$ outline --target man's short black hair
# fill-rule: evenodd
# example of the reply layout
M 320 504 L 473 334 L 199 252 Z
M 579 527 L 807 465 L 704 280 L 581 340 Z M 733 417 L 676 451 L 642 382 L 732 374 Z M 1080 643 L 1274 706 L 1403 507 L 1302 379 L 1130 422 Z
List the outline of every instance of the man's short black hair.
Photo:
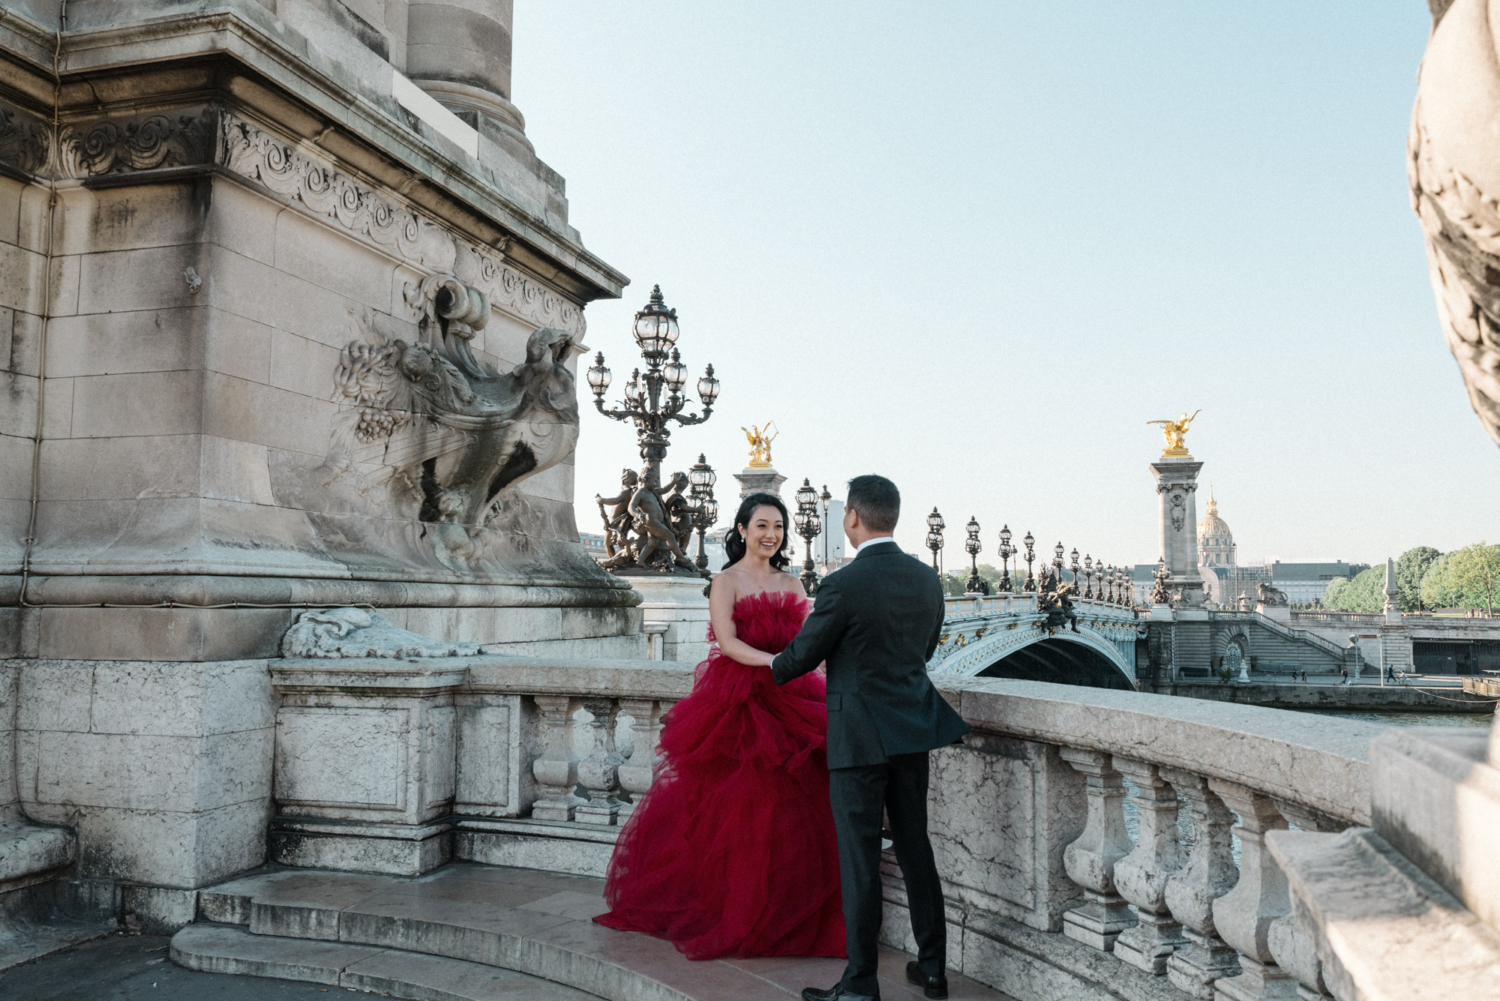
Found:
M 845 504 L 847 508 L 858 512 L 862 521 L 869 529 L 879 532 L 889 532 L 895 529 L 900 513 L 900 498 L 899 491 L 893 482 L 882 476 L 871 474 L 856 477 L 849 482 Z

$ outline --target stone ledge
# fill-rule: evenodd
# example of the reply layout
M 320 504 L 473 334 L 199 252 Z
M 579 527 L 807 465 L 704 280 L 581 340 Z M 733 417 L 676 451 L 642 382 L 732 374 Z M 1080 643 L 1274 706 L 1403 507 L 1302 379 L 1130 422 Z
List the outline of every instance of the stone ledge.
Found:
M 595 996 L 558 984 L 491 966 L 400 951 L 287 938 L 252 935 L 242 929 L 220 925 L 194 925 L 173 937 L 169 957 L 184 968 L 205 972 L 263 977 L 322 984 L 425 1001 L 498 1001 L 512 999 L 531 1001 L 587 1001 Z
M 1002 679 L 934 677 L 939 689 L 960 694 L 960 713 L 974 728 L 1011 736 L 1135 757 L 1248 786 L 1349 823 L 1370 823 L 1369 745 L 1385 729 L 1377 724 L 1334 719 L 1287 711 L 1157 695 Z
M 1500 937 L 1370 829 L 1355 829 L 1336 834 L 1273 830 L 1266 838 L 1271 853 L 1287 876 L 1294 914 L 1313 940 L 1326 982 L 1337 998 L 1367 1001 L 1500 1001 Z
M 15 821 L 0 820 L 0 893 L 14 891 L 55 877 L 60 869 L 74 862 L 77 856 L 77 839 L 72 830 L 56 827 L 46 827 Z
M 688 961 L 667 941 L 636 933 L 614 931 L 592 923 L 592 917 L 605 911 L 602 881 L 523 869 L 458 864 L 418 879 L 290 870 L 264 872 L 200 892 L 202 916 L 246 917 L 251 927 L 224 936 L 224 926 L 189 926 L 174 939 L 173 959 L 185 963 L 218 961 L 233 949 L 250 949 L 250 939 L 308 947 L 305 955 L 287 953 L 289 963 L 326 978 L 339 961 L 339 949 L 360 950 L 364 958 L 383 953 L 397 961 L 409 954 L 512 970 L 606 998 L 633 1001 L 785 1001 L 806 986 L 832 985 L 845 965 L 843 959 L 790 957 Z M 919 1001 L 922 992 L 904 982 L 905 954 L 882 951 L 880 991 L 887 1001 Z M 957 973 L 950 975 L 950 997 L 957 1001 L 1014 1001 Z M 263 972 L 263 967 L 226 972 Z

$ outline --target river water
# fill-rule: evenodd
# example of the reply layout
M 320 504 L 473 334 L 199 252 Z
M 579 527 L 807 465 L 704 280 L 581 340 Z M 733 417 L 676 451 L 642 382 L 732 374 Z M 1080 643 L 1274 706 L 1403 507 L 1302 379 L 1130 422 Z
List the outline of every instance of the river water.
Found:
M 1430 727 L 1489 728 L 1495 718 L 1491 713 L 1440 713 L 1413 711 L 1357 712 L 1319 709 L 1309 709 L 1300 711 L 1346 719 L 1377 723 L 1393 727 Z

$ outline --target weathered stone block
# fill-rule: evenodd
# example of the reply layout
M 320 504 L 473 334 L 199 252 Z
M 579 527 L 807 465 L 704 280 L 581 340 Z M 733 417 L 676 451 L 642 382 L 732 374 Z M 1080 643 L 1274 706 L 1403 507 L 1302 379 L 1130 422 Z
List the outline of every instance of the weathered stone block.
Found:
M 938 868 L 953 895 L 969 906 L 1005 915 L 1042 930 L 1059 931 L 1063 913 L 1078 901 L 1082 891 L 1067 877 L 1063 859 L 1065 847 L 1081 834 L 1086 816 L 1082 777 L 1059 760 L 1057 747 L 987 735 L 970 735 L 962 748 L 946 748 L 933 752 L 929 811 L 931 836 Z

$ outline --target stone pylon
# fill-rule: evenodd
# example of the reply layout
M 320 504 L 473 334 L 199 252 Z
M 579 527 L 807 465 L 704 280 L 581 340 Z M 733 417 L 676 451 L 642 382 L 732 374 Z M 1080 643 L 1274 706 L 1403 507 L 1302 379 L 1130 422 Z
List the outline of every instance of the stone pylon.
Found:
M 1195 500 L 1198 474 L 1204 464 L 1188 456 L 1162 456 L 1150 466 L 1156 479 L 1159 498 L 1161 553 L 1171 574 L 1172 586 L 1176 594 L 1172 604 L 1192 608 L 1202 607 L 1205 598 L 1203 581 L 1199 572 L 1196 529 L 1197 521 Z

